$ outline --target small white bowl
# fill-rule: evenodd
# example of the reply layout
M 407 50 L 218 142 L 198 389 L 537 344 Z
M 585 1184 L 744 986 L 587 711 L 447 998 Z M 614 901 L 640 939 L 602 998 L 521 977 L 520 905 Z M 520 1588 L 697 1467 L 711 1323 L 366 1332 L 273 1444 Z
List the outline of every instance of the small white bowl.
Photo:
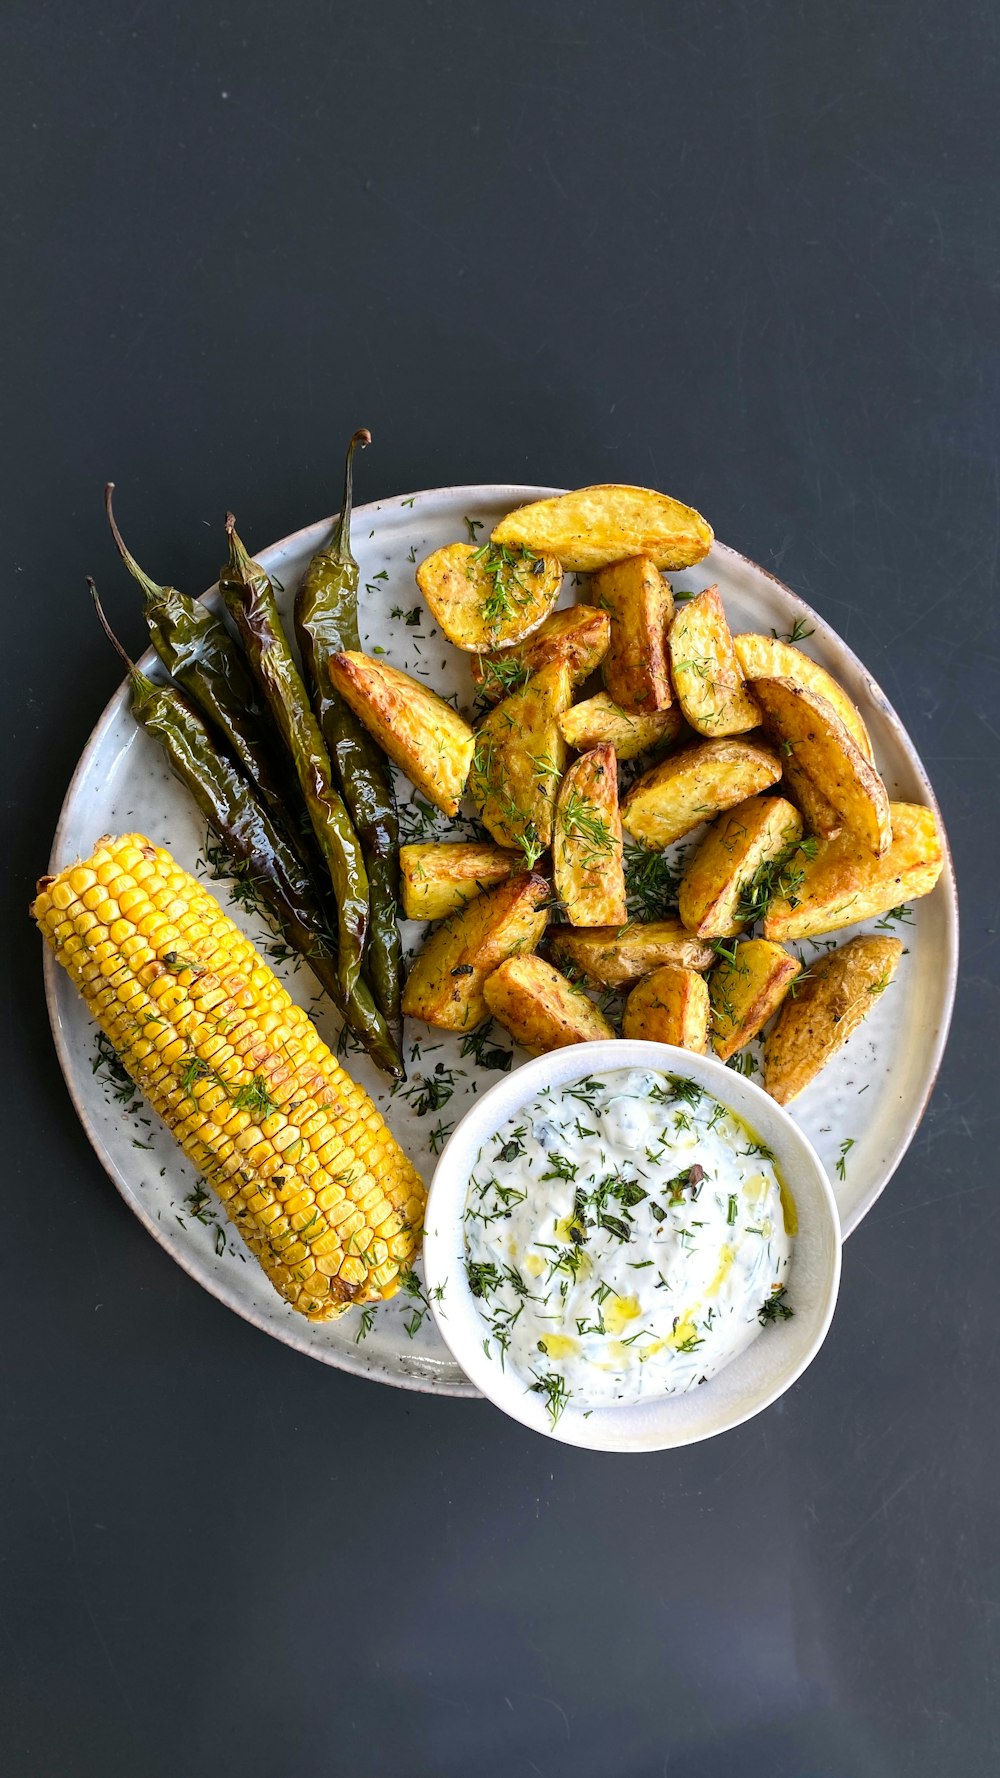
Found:
M 841 1264 L 841 1230 L 831 1183 L 812 1146 L 786 1112 L 760 1088 L 713 1058 L 650 1041 L 614 1040 L 573 1046 L 538 1057 L 505 1077 L 475 1104 L 454 1130 L 439 1159 L 428 1197 L 423 1254 L 427 1291 L 441 1336 L 466 1375 L 496 1406 L 531 1429 L 565 1443 L 605 1451 L 656 1451 L 690 1444 L 728 1430 L 763 1410 L 794 1383 L 818 1352 L 830 1325 L 838 1292 Z M 544 1402 L 510 1369 L 484 1353 L 484 1324 L 466 1274 L 463 1218 L 469 1177 L 482 1144 L 544 1087 L 627 1068 L 647 1068 L 688 1077 L 740 1116 L 773 1152 L 780 1175 L 794 1197 L 798 1221 L 788 1285 L 793 1317 L 763 1329 L 760 1337 L 710 1381 L 686 1393 L 593 1408 L 568 1404 L 553 1427 Z

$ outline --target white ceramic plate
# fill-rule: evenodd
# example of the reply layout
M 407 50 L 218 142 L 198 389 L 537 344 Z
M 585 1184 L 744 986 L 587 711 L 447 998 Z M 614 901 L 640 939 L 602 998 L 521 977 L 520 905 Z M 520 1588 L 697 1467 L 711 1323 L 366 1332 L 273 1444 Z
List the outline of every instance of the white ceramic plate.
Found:
M 794 1383 L 816 1356 L 827 1334 L 835 1308 L 841 1269 L 841 1231 L 831 1184 L 814 1149 L 790 1115 L 755 1084 L 724 1067 L 714 1056 L 695 1056 L 668 1045 L 636 1041 L 598 1041 L 540 1057 L 500 1081 L 466 1115 L 448 1143 L 435 1172 L 428 1201 L 424 1253 L 429 1295 L 440 1333 L 468 1375 L 495 1405 L 534 1431 L 572 1445 L 613 1452 L 651 1452 L 691 1444 L 730 1430 L 768 1407 Z M 484 1143 L 542 1089 L 634 1067 L 685 1076 L 734 1111 L 774 1155 L 782 1183 L 790 1191 L 798 1219 L 787 1286 L 793 1316 L 767 1329 L 707 1383 L 678 1395 L 663 1395 L 591 1408 L 571 1397 L 554 1424 L 543 1400 L 508 1363 L 498 1362 L 496 1346 L 483 1338 L 489 1327 L 470 1288 L 465 1263 L 465 1211 L 469 1179 Z
M 128 1115 L 95 1064 L 95 1032 L 68 978 L 46 953 L 46 990 L 59 1058 L 77 1111 L 104 1168 L 145 1226 L 203 1286 L 266 1332 L 327 1363 L 404 1387 L 464 1395 L 476 1393 L 442 1345 L 420 1300 L 397 1300 L 363 1322 L 353 1314 L 326 1326 L 308 1324 L 280 1301 L 233 1232 L 203 1209 L 200 1222 L 185 1202 L 197 1183 L 167 1131 L 147 1122 L 141 1105 Z M 950 864 L 934 894 L 913 906 L 913 924 L 900 929 L 909 949 L 895 982 L 842 1052 L 794 1104 L 793 1113 L 832 1175 L 845 1234 L 865 1215 L 892 1175 L 913 1136 L 933 1084 L 950 1021 L 957 960 L 957 912 Z M 479 526 L 479 538 L 510 508 L 556 490 L 514 486 L 475 486 L 422 492 L 360 507 L 354 513 L 353 542 L 361 567 L 361 641 L 471 710 L 474 693 L 466 660 L 438 634 L 415 587 L 414 564 L 433 549 L 469 534 L 466 519 Z M 204 827 L 190 798 L 172 778 L 158 747 L 133 724 L 124 686 L 105 709 L 81 757 L 60 815 L 50 869 L 87 854 L 104 832 L 141 830 L 193 870 L 204 850 Z M 704 563 L 670 578 L 676 587 L 696 590 L 717 580 L 733 628 L 789 632 L 798 619 L 813 630 L 801 645 L 832 671 L 860 706 L 892 797 L 934 804 L 929 782 L 899 719 L 863 666 L 827 625 L 774 577 L 718 542 Z M 479 1091 L 495 1084 L 499 1073 L 462 1054 L 459 1039 L 412 1023 L 405 1033 L 409 1086 L 392 1096 L 364 1056 L 350 1056 L 347 1064 L 379 1104 L 396 1134 L 429 1180 L 443 1140 Z M 288 612 L 299 577 L 331 526 L 326 519 L 257 554 L 283 586 L 282 607 Z M 307 1003 L 317 989 L 308 968 L 278 965 L 292 992 Z M 440 1105 L 419 1117 L 416 1104 L 426 1077 Z M 315 1016 L 324 1037 L 335 1038 L 336 1018 L 320 1003 Z M 563 603 L 585 597 L 585 584 L 567 575 Z M 270 940 L 269 932 L 235 913 L 257 939 Z M 420 927 L 403 928 L 407 948 L 417 946 Z M 410 786 L 399 779 L 400 799 L 410 799 Z M 493 1048 L 510 1050 L 500 1032 Z M 244 520 L 248 546 L 258 543 Z

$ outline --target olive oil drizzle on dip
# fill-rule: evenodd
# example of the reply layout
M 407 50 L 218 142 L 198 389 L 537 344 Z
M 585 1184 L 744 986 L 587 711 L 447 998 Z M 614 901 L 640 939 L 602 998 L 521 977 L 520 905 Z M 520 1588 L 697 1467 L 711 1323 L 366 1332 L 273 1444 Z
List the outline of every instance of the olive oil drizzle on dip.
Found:
M 765 1323 L 791 1314 L 783 1296 L 791 1260 L 794 1210 L 770 1152 L 733 1112 L 687 1078 L 631 1068 L 544 1089 L 480 1148 L 470 1179 L 464 1216 L 467 1275 L 484 1323 L 484 1351 L 544 1396 L 553 1424 L 569 1402 L 585 1410 L 689 1389 L 709 1379 L 756 1339 Z

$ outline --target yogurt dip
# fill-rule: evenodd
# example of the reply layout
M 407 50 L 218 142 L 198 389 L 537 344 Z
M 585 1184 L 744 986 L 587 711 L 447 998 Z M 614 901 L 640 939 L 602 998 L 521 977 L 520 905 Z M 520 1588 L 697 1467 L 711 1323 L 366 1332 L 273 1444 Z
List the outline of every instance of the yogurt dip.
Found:
M 465 1197 L 465 1252 L 468 1280 L 483 1319 L 484 1351 L 545 1397 L 553 1422 L 569 1401 L 584 1409 L 688 1390 L 706 1381 L 747 1347 L 767 1322 L 792 1313 L 783 1299 L 795 1230 L 794 1207 L 782 1187 L 772 1155 L 737 1116 L 692 1080 L 649 1070 L 622 1069 L 544 1089 L 505 1123 L 479 1150 Z

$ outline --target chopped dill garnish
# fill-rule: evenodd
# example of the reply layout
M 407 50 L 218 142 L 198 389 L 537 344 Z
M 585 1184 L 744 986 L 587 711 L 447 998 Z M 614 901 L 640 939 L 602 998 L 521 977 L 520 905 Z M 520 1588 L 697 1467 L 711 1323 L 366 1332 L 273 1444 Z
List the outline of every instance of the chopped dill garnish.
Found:
M 489 704 L 500 700 L 523 687 L 530 676 L 530 669 L 515 653 L 507 655 L 479 656 L 479 666 L 481 674 L 479 697 L 482 704 Z
M 795 645 L 800 641 L 814 634 L 814 627 L 810 625 L 802 618 L 795 618 L 791 630 L 783 636 L 776 630 L 772 628 L 771 633 L 775 639 L 783 640 L 790 644 Z
M 504 1072 L 510 1072 L 513 1059 L 513 1051 L 496 1044 L 492 1038 L 493 1024 L 489 1020 L 471 1032 L 464 1034 L 460 1041 L 460 1053 L 463 1058 L 471 1056 L 479 1068 Z
M 401 1095 L 410 1105 L 417 1117 L 423 1117 L 430 1111 L 440 1110 L 453 1096 L 457 1077 L 455 1071 L 445 1068 L 444 1064 L 437 1063 L 433 1075 L 419 1079 Z
M 570 791 L 562 810 L 562 820 L 567 836 L 580 838 L 591 846 L 595 853 L 606 854 L 612 846 L 612 834 L 608 823 L 599 813 L 590 800 L 574 789 Z
M 505 620 L 530 603 L 534 595 L 532 587 L 521 575 L 525 572 L 537 576 L 544 573 L 544 560 L 517 546 L 513 548 L 488 542 L 470 556 L 467 571 L 468 579 L 475 579 L 477 567 L 487 576 L 491 585 L 482 602 L 482 615 L 488 629 L 498 630 Z
M 771 1293 L 758 1310 L 758 1320 L 762 1326 L 779 1321 L 792 1318 L 794 1311 L 785 1300 L 786 1288 L 783 1284 L 772 1287 Z
M 804 877 L 804 869 L 799 859 L 813 859 L 818 851 L 818 840 L 813 836 L 790 842 L 773 858 L 762 862 L 741 889 L 735 912 L 738 920 L 748 924 L 757 921 L 767 913 L 774 900 L 786 900 L 792 908 L 798 905 L 798 893 Z
M 551 1423 L 554 1427 L 557 1424 L 568 1402 L 570 1393 L 564 1379 L 556 1373 L 532 1373 L 536 1380 L 530 1385 L 530 1391 L 544 1395 Z
M 626 849 L 624 861 L 627 899 L 630 916 L 646 921 L 662 920 L 676 914 L 678 891 L 684 864 L 680 859 L 672 863 L 663 853 L 632 846 Z
M 235 1109 L 247 1111 L 257 1121 L 261 1121 L 278 1109 L 277 1104 L 270 1095 L 266 1078 L 258 1072 L 250 1082 L 240 1086 L 232 1096 L 232 1102 Z
M 838 1158 L 835 1165 L 837 1174 L 841 1181 L 846 1181 L 846 1158 L 851 1149 L 855 1146 L 856 1138 L 847 1138 L 841 1143 Z
M 188 969 L 197 978 L 206 973 L 205 966 L 195 960 L 184 956 L 179 952 L 171 950 L 165 953 L 162 958 L 163 965 L 172 973 L 178 974 Z

